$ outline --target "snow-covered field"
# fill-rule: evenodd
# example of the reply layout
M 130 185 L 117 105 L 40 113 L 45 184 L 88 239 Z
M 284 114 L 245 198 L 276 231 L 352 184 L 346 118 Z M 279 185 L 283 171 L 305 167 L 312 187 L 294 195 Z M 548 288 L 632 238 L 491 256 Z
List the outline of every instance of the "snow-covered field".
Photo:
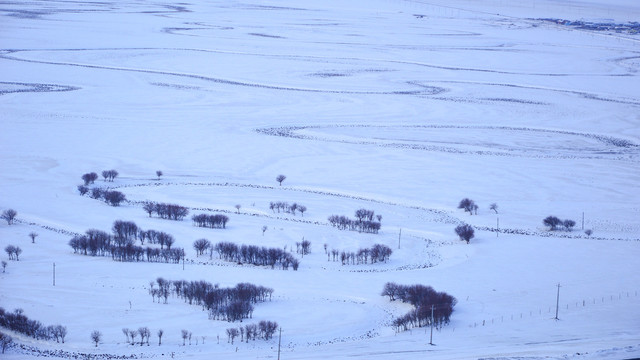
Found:
M 29 318 L 68 327 L 65 344 L 36 340 L 2 329 L 19 345 L 7 349 L 4 359 L 22 359 L 42 355 L 85 358 L 95 354 L 132 355 L 139 358 L 232 359 L 277 358 L 278 339 L 229 344 L 224 330 L 239 324 L 209 320 L 205 311 L 172 297 L 167 305 L 151 301 L 149 283 L 159 277 L 171 280 L 205 280 L 228 288 L 244 281 L 273 288 L 273 300 L 257 304 L 251 322 L 274 320 L 282 327 L 282 359 L 360 358 L 365 359 L 450 359 L 511 358 L 616 359 L 640 357 L 640 81 L 640 35 L 625 32 L 587 30 L 542 19 L 559 19 L 622 24 L 640 19 L 640 7 L 635 0 L 505 0 L 199 1 L 182 3 L 148 2 L 5 1 L 0 6 L 0 208 L 17 210 L 17 223 L 0 225 L 0 247 L 19 246 L 23 251 L 18 262 L 1 255 L 8 265 L 0 277 L 0 306 L 11 312 L 20 307 Z M 109 257 L 77 256 L 67 244 L 73 235 L 93 228 L 110 232 L 114 220 L 134 221 L 141 228 L 168 232 L 186 252 L 185 264 L 115 262 Z M 395 333 L 390 321 L 413 308 L 380 295 L 385 282 L 429 285 L 458 299 L 450 324 L 435 332 L 430 346 L 428 328 Z M 196 254 L 191 244 L 198 238 L 291 249 L 304 238 L 312 243 L 312 254 L 301 257 L 298 272 L 235 264 Z M 98 180 L 95 185 L 122 191 L 130 202 L 116 208 L 77 193 L 82 174 L 110 169 L 120 172 L 114 183 Z M 388 263 L 349 265 L 328 261 L 324 248 L 350 251 L 380 243 L 395 250 Z M 361 207 L 383 216 L 379 235 L 333 229 L 326 219 L 332 214 L 352 216 Z M 173 202 L 192 209 L 184 221 L 162 220 L 144 213 L 141 201 Z M 191 214 L 223 213 L 231 219 L 225 230 L 193 227 Z M 150 327 L 151 346 L 127 345 L 121 328 Z M 549 232 L 541 222 L 548 214 L 578 222 L 573 232 Z M 304 216 L 273 212 L 268 204 L 279 200 L 306 205 Z M 461 221 L 477 227 L 470 245 L 459 241 L 453 230 Z M 478 215 L 471 216 L 456 207 L 465 196 L 480 204 Z M 193 332 L 192 345 L 182 346 L 181 329 Z M 102 331 L 103 340 L 96 348 L 89 337 L 93 330 Z M 555 320 L 557 283 L 560 287 L 559 320 Z M 155 333 L 159 328 L 166 332 L 159 347 Z M 281 186 L 274 180 L 279 173 L 288 176 Z M 488 209 L 497 202 L 499 215 Z M 27 235 L 37 232 L 35 244 Z

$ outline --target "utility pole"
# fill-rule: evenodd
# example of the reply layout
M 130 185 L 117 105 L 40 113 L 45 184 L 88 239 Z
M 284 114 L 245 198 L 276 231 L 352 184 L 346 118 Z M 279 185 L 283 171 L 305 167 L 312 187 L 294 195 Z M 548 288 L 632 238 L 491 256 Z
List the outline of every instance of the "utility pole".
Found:
M 398 249 L 400 249 L 401 243 L 401 227 L 399 233 L 398 245 Z
M 53 286 L 55 286 L 55 275 L 56 277 L 55 272 L 55 261 L 53 264 Z
M 434 305 L 432 305 L 431 308 L 431 319 L 430 324 L 431 322 L 430 339 L 430 345 L 434 345 L 432 340 L 433 338 L 433 334 L 434 316 Z
M 281 336 L 282 330 L 280 327 L 279 332 L 279 336 L 278 349 L 278 353 L 277 360 L 280 360 L 281 346 Z
M 559 306 L 559 300 L 560 288 L 561 286 L 559 282 L 557 285 L 557 300 L 556 309 L 555 320 L 559 320 L 558 316 Z
M 183 265 L 182 263 L 183 267 L 182 265 L 182 270 L 185 270 L 185 257 L 183 254 Z
M 581 229 L 584 230 L 584 212 L 582 212 L 582 225 Z

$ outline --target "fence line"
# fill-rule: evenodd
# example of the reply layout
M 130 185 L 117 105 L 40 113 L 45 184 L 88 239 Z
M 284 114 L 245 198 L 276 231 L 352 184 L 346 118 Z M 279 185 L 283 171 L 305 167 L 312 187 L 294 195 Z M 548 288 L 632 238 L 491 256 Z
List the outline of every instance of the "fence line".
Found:
M 476 328 L 488 326 L 493 324 L 502 323 L 509 321 L 516 321 L 526 317 L 531 318 L 535 316 L 543 317 L 545 319 L 549 319 L 548 315 L 555 317 L 556 306 L 548 306 L 545 308 L 538 308 L 537 311 L 532 310 L 512 313 L 505 315 L 501 315 L 485 319 L 478 320 L 467 324 L 466 327 L 471 328 Z M 562 310 L 566 311 L 574 309 L 581 309 L 596 305 L 618 301 L 625 299 L 634 298 L 638 297 L 638 290 L 633 290 L 629 291 L 618 292 L 618 294 L 605 296 L 593 297 L 589 299 L 583 299 L 579 301 L 564 302 L 559 307 L 560 313 L 559 318 L 562 318 Z

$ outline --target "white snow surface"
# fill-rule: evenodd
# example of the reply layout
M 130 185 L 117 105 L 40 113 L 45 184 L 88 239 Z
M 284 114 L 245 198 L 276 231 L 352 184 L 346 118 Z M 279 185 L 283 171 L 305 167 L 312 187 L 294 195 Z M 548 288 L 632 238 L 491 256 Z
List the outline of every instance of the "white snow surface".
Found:
M 26 360 L 43 354 L 55 358 L 132 355 L 138 358 L 231 359 L 277 358 L 278 339 L 229 344 L 224 329 L 242 324 L 208 320 L 206 311 L 171 297 L 168 305 L 151 301 L 148 283 L 160 277 L 171 280 L 204 280 L 226 286 L 247 282 L 274 288 L 273 299 L 256 305 L 252 321 L 274 320 L 282 327 L 281 359 L 621 359 L 640 357 L 640 80 L 640 35 L 613 31 L 593 31 L 541 20 L 545 18 L 620 23 L 640 20 L 640 7 L 635 0 L 476 0 L 420 1 L 389 0 L 315 1 L 119 1 L 89 2 L 3 1 L 0 13 L 0 210 L 16 209 L 18 222 L 0 225 L 0 247 L 21 246 L 20 261 L 10 260 L 0 279 L 0 306 L 10 311 L 21 307 L 29 318 L 68 327 L 67 342 L 39 341 L 8 331 L 17 343 L 1 357 Z M 186 251 L 185 264 L 115 262 L 109 257 L 77 256 L 67 244 L 73 235 L 93 228 L 110 232 L 114 220 L 134 221 L 142 228 L 169 232 Z M 428 327 L 395 333 L 390 321 L 412 309 L 380 295 L 385 282 L 429 285 L 458 299 L 450 324 L 434 332 L 431 346 Z M 283 271 L 197 256 L 191 244 L 198 238 L 292 249 L 303 238 L 312 242 L 312 253 L 302 258 L 299 271 Z M 138 201 L 172 202 L 191 208 L 190 214 L 225 212 L 230 218 L 227 230 L 196 228 L 189 219 L 172 221 L 147 216 Z M 95 186 L 117 188 L 131 201 L 116 208 L 77 193 L 83 173 L 110 169 L 120 172 L 114 183 L 97 180 Z M 379 243 L 395 250 L 387 264 L 343 265 L 328 260 L 323 248 L 352 251 Z M 363 234 L 331 228 L 326 219 L 333 214 L 352 216 L 361 207 L 383 215 L 380 234 Z M 120 329 L 146 326 L 152 330 L 151 346 L 127 345 Z M 548 214 L 577 221 L 573 232 L 549 232 L 541 222 Z M 271 201 L 295 202 L 308 206 L 305 216 L 271 212 Z M 458 240 L 453 228 L 463 221 L 477 227 L 470 245 Z M 479 214 L 471 216 L 455 207 L 466 196 L 480 204 Z M 192 345 L 182 346 L 181 329 L 193 332 Z M 96 348 L 88 336 L 94 329 L 104 333 Z M 555 320 L 557 283 L 560 287 L 559 320 Z M 164 329 L 163 345 L 157 346 L 156 330 Z M 279 173 L 288 176 L 281 186 L 274 179 Z M 497 202 L 499 215 L 488 209 Z M 34 244 L 27 235 L 39 233 Z

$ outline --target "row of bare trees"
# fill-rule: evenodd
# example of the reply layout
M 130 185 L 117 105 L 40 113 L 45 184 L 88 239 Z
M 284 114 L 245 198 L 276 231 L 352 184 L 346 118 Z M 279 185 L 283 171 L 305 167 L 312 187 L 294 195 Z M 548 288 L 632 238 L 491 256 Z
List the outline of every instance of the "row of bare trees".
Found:
M 362 248 L 355 252 L 351 252 L 339 251 L 335 249 L 325 251 L 328 257 L 328 261 L 341 261 L 341 265 L 355 265 L 371 263 L 372 264 L 379 262 L 387 262 L 393 252 L 391 248 L 382 244 L 376 244 L 370 248 Z
M 143 205 L 143 209 L 147 212 L 150 217 L 155 213 L 159 218 L 179 221 L 184 219 L 189 213 L 188 208 L 176 204 L 172 204 L 149 202 L 145 202 Z
M 24 313 L 22 309 L 16 309 L 12 312 L 4 311 L 6 310 L 0 306 L 0 326 L 5 328 L 25 335 L 40 340 L 53 340 L 64 343 L 67 332 L 67 328 L 61 325 L 55 325 L 45 326 L 39 321 L 29 319 Z
M 296 215 L 296 212 L 300 212 L 303 217 L 305 212 L 307 211 L 307 207 L 303 205 L 295 203 L 291 204 L 291 205 L 287 202 L 277 201 L 279 202 L 270 202 L 269 208 L 275 213 L 277 209 L 278 213 L 282 212 L 291 214 Z
M 444 292 L 437 292 L 432 287 L 423 285 L 410 285 L 408 286 L 389 282 L 385 284 L 381 296 L 388 296 L 391 301 L 399 300 L 405 303 L 409 303 L 416 308 L 405 315 L 393 320 L 393 325 L 397 331 L 404 331 L 414 327 L 420 327 L 433 324 L 435 326 L 440 328 L 450 322 L 450 317 L 457 302 L 456 298 Z
M 382 215 L 375 215 L 374 211 L 365 209 L 358 209 L 355 213 L 356 219 L 351 219 L 345 216 L 337 215 L 333 215 L 329 216 L 328 220 L 331 225 L 341 230 L 349 230 L 377 234 L 381 227 L 381 223 Z M 375 222 L 374 218 L 379 220 Z
M 126 196 L 121 192 L 113 190 L 108 190 L 97 187 L 90 188 L 85 185 L 78 186 L 78 190 L 81 195 L 89 194 L 90 197 L 97 200 L 102 200 L 112 206 L 119 206 L 122 202 L 126 201 Z
M 229 219 L 226 215 L 216 214 L 213 215 L 205 214 L 192 215 L 192 220 L 195 226 L 201 227 L 218 228 L 222 228 L 222 229 L 226 228 L 226 224 L 228 223 Z
M 122 331 L 126 338 L 128 343 L 132 345 L 136 345 L 136 339 L 139 335 L 140 339 L 139 344 L 141 346 L 146 343 L 149 347 L 149 341 L 151 336 L 151 332 L 149 328 L 145 326 L 146 327 L 139 327 L 137 330 L 133 329 L 123 328 Z M 158 341 L 158 345 L 161 345 L 162 337 L 164 332 L 161 328 L 157 333 L 159 339 Z
M 89 172 L 91 173 L 86 173 L 81 176 L 81 178 L 84 182 L 85 187 L 86 186 L 92 184 L 98 179 L 98 174 L 94 172 Z M 105 181 L 108 181 L 113 182 L 115 178 L 119 175 L 118 171 L 114 170 L 105 170 L 101 173 Z
M 546 226 L 550 227 L 550 230 L 553 231 L 563 228 L 567 231 L 571 231 L 576 224 L 576 222 L 570 219 L 562 220 L 555 216 L 549 216 L 544 219 L 543 220 L 543 224 Z
M 247 344 L 251 340 L 255 341 L 257 338 L 267 340 L 271 339 L 273 335 L 279 326 L 276 322 L 262 320 L 257 324 L 249 324 L 235 328 L 227 328 L 226 333 L 228 338 L 228 342 L 232 344 L 234 343 L 234 339 L 240 336 L 240 342 L 246 341 Z
M 171 248 L 175 240 L 172 236 L 166 233 L 153 230 L 141 230 L 134 222 L 128 221 L 116 220 L 113 225 L 112 229 L 113 235 L 104 231 L 93 229 L 88 230 L 82 235 L 75 236 L 69 241 L 69 245 L 75 252 L 83 255 L 98 256 L 107 256 L 111 255 L 114 260 L 125 261 L 140 261 L 155 262 L 167 262 L 178 263 L 185 255 L 184 249 L 180 248 Z M 160 244 L 162 248 L 136 246 L 135 241 L 139 239 L 143 246 L 145 240 L 153 244 Z
M 287 270 L 291 266 L 295 272 L 299 266 L 299 260 L 289 253 L 279 248 L 270 248 L 252 245 L 240 245 L 230 242 L 220 242 L 210 247 L 210 255 L 213 256 L 213 251 L 217 252 L 220 259 L 240 263 L 247 263 L 258 266 L 269 266 L 273 269 L 278 264 L 283 270 Z
M 115 178 L 119 175 L 118 171 L 111 169 L 113 170 L 104 170 L 100 173 L 103 177 L 104 181 L 108 181 L 113 182 Z
M 233 288 L 221 288 L 216 284 L 214 285 L 205 281 L 170 281 L 162 278 L 158 278 L 155 283 L 150 283 L 150 293 L 155 301 L 156 296 L 159 303 L 162 298 L 166 304 L 170 294 L 183 299 L 190 304 L 202 306 L 203 310 L 207 310 L 209 314 L 209 318 L 215 320 L 223 320 L 231 322 L 238 321 L 251 317 L 254 311 L 253 304 L 266 301 L 272 297 L 273 289 L 248 283 L 239 283 Z

